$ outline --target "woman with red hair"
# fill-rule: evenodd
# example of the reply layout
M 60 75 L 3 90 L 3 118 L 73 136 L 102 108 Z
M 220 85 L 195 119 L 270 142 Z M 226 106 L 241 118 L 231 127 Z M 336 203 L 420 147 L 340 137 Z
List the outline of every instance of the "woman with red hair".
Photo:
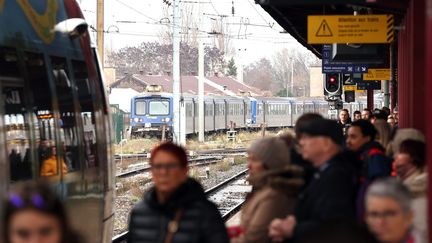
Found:
M 186 152 L 183 148 L 170 142 L 160 144 L 154 148 L 151 154 L 150 162 L 152 178 L 154 185 L 144 196 L 142 200 L 135 206 L 131 213 L 129 225 L 129 234 L 128 243 L 140 242 L 138 243 L 154 242 L 177 243 L 187 242 L 190 243 L 198 242 L 207 243 L 220 243 L 229 242 L 224 223 L 216 206 L 207 199 L 203 189 L 199 183 L 193 179 L 188 177 L 188 164 Z

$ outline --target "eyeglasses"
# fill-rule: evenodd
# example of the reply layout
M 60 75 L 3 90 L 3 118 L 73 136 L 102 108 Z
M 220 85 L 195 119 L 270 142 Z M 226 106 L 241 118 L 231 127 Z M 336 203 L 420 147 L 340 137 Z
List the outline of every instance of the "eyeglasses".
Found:
M 393 210 L 388 210 L 386 211 L 380 212 L 370 211 L 372 212 L 367 212 L 366 216 L 370 219 L 375 219 L 382 218 L 387 220 L 388 219 L 395 217 L 402 212 Z
M 179 163 L 175 163 L 173 162 L 171 163 L 152 163 L 151 168 L 153 170 L 158 172 L 163 170 L 164 169 L 168 171 L 171 171 L 179 168 L 182 167 Z
M 34 235 L 38 235 L 41 237 L 46 237 L 50 235 L 54 232 L 54 228 L 52 227 L 44 227 L 34 231 L 27 229 L 18 229 L 14 230 L 14 232 L 18 237 L 22 239 L 27 240 L 31 239 Z

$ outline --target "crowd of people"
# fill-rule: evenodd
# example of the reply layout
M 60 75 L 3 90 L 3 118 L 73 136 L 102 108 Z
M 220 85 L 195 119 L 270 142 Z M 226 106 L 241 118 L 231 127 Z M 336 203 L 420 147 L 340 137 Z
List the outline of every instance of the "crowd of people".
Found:
M 397 114 L 390 115 L 386 109 L 372 111 L 366 110 L 354 112 L 352 121 L 347 110 L 341 110 L 339 121 L 329 120 L 318 114 L 306 114 L 298 119 L 293 134 L 287 133 L 274 137 L 266 137 L 256 140 L 247 150 L 247 163 L 249 170 L 248 182 L 253 188 L 247 196 L 241 214 L 240 226 L 227 229 L 216 206 L 206 198 L 203 188 L 197 181 L 188 176 L 188 160 L 186 152 L 182 147 L 169 142 L 162 143 L 152 150 L 150 161 L 153 186 L 135 206 L 130 215 L 128 243 L 149 242 L 179 243 L 184 242 L 233 243 L 264 242 L 331 242 L 428 243 L 427 218 L 427 176 L 425 160 L 426 147 L 424 135 L 416 129 L 397 129 Z M 3 203 L 2 240 L 9 243 L 40 242 L 50 243 L 83 242 L 69 227 L 65 211 L 61 203 L 46 185 L 34 182 L 18 183 Z M 31 241 L 31 239 L 42 239 L 42 241 Z

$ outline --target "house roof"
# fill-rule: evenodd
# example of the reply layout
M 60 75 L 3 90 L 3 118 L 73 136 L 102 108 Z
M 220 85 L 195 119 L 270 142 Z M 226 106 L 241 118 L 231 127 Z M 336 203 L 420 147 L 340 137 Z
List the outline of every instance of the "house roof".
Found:
M 255 88 L 249 86 L 239 82 L 232 78 L 228 77 L 211 77 L 209 78 L 205 78 L 204 91 L 205 95 L 240 95 L 244 92 L 249 93 L 254 96 L 257 95 L 261 95 L 262 93 L 259 89 Z M 153 75 L 133 74 L 122 78 L 112 84 L 111 83 L 111 87 L 118 87 L 122 82 L 127 81 L 131 79 L 137 83 L 141 84 L 144 87 L 148 85 L 158 85 L 162 86 L 164 92 L 172 93 L 173 85 L 173 81 L 172 76 L 162 75 Z M 181 76 L 181 93 L 194 94 L 194 95 L 198 94 L 198 76 Z

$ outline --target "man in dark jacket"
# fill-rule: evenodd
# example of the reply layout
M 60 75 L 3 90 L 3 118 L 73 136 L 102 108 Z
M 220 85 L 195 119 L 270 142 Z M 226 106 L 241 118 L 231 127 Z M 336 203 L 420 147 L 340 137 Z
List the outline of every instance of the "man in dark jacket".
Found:
M 362 178 L 369 181 L 373 180 L 378 177 L 382 177 L 389 176 L 391 172 L 391 161 L 385 154 L 385 150 L 375 139 L 377 132 L 374 126 L 369 122 L 365 120 L 360 120 L 352 123 L 348 131 L 348 136 L 346 142 L 347 148 L 352 151 L 358 154 L 358 157 L 363 163 L 361 174 Z
M 164 143 L 153 149 L 150 161 L 151 167 L 152 177 L 155 187 L 145 194 L 143 200 L 136 205 L 132 211 L 129 224 L 129 230 L 128 243 L 135 243 L 225 243 L 229 242 L 227 232 L 223 221 L 218 210 L 214 204 L 207 200 L 204 191 L 199 183 L 187 176 L 187 158 L 186 154 L 182 148 L 171 143 Z
M 365 212 L 364 201 L 365 193 L 368 187 L 375 179 L 383 177 L 390 176 L 391 172 L 391 159 L 385 155 L 385 150 L 375 139 L 377 132 L 374 126 L 369 121 L 363 120 L 352 122 L 350 129 L 349 127 L 346 143 L 348 149 L 356 153 L 362 164 L 359 173 L 359 182 L 360 180 L 356 209 L 358 220 L 363 220 Z
M 355 167 L 353 161 L 349 155 L 342 152 L 343 135 L 340 126 L 334 121 L 323 119 L 313 121 L 302 127 L 300 143 L 303 158 L 311 162 L 316 169 L 314 176 L 308 187 L 300 194 L 295 213 L 282 220 L 278 219 L 274 220 L 270 227 L 270 235 L 274 241 L 281 241 L 284 239 L 293 239 L 300 242 L 302 238 L 329 220 L 340 219 L 355 220 L 355 199 L 357 184 L 357 177 Z
M 349 127 L 351 123 L 351 120 L 348 109 L 342 109 L 339 114 L 339 118 L 338 123 L 342 128 L 343 130 L 343 134 L 345 135 L 347 130 Z

